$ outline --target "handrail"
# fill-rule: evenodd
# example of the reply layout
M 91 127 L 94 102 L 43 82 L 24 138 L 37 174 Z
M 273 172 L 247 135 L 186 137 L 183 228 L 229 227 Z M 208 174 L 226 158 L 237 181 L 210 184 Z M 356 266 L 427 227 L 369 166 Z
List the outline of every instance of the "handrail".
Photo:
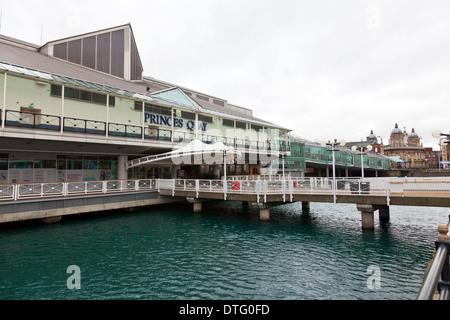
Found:
M 0 201 L 15 200 L 34 197 L 38 198 L 59 196 L 63 197 L 83 189 L 85 193 L 101 192 L 117 192 L 119 182 L 121 190 L 133 189 L 135 181 L 152 181 L 156 189 L 179 190 L 178 184 L 184 184 L 184 190 L 195 191 L 222 192 L 226 200 L 227 193 L 241 193 L 256 194 L 266 199 L 268 194 L 281 194 L 285 202 L 292 201 L 294 194 L 336 195 L 340 196 L 345 195 L 362 196 L 367 195 L 385 197 L 389 207 L 392 197 L 402 197 L 416 195 L 450 197 L 450 180 L 438 178 L 409 181 L 396 179 L 374 178 L 337 178 L 335 185 L 332 179 L 323 177 L 305 178 L 288 178 L 281 176 L 265 177 L 236 180 L 237 179 L 227 180 L 226 185 L 223 180 L 209 180 L 195 179 L 181 180 L 149 179 L 113 180 L 115 183 L 104 181 L 54 182 L 44 183 L 30 183 L 6 185 L 0 185 Z M 200 181 L 196 190 L 196 180 Z M 210 190 L 205 190 L 204 186 L 208 186 Z M 133 185 L 125 187 L 129 184 Z
M 36 199 L 62 197 L 67 197 L 76 195 L 105 194 L 124 192 L 158 190 L 159 179 L 134 179 L 132 180 L 118 180 L 96 181 L 59 182 L 45 183 L 28 183 L 4 185 L 0 185 L 0 202 L 7 201 L 12 201 Z
M 439 300 L 450 300 L 450 266 L 449 261 L 450 247 L 450 243 L 448 234 L 450 222 L 446 225 L 440 225 L 438 228 L 439 234 L 438 239 L 435 243 L 436 248 L 435 253 L 425 277 L 422 285 L 417 296 L 417 300 L 433 300 L 437 290 L 440 295 Z

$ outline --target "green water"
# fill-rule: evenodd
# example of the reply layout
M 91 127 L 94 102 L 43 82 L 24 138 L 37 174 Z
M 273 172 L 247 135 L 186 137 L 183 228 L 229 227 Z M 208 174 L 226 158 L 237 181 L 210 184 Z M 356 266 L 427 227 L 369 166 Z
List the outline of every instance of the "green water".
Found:
M 56 225 L 23 225 L 19 227 L 0 229 L 0 299 L 126 299 L 167 300 L 191 299 L 214 300 L 236 299 L 257 300 L 331 299 L 392 300 L 408 300 L 416 297 L 437 236 L 437 226 L 448 221 L 449 209 L 440 208 L 391 207 L 391 222 L 382 224 L 376 219 L 375 231 L 361 231 L 360 215 L 355 205 L 311 204 L 310 214 L 302 213 L 300 202 L 271 209 L 271 222 L 260 222 L 258 209 L 251 207 L 246 208 L 239 202 L 204 204 L 203 214 L 193 214 L 191 205 L 163 207 L 156 207 L 133 213 L 118 213 L 64 220 Z M 68 267 L 74 265 L 80 269 L 79 290 L 67 287 L 68 278 L 77 273 L 67 273 Z M 379 269 L 379 287 L 369 288 L 367 282 L 371 274 L 366 271 L 372 265 Z

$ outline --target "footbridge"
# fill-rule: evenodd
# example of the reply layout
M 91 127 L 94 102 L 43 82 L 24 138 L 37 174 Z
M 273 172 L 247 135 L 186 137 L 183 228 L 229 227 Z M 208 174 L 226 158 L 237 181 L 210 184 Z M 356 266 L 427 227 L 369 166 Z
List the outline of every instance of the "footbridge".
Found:
M 380 219 L 389 219 L 391 206 L 413 206 L 450 207 L 450 178 L 370 178 L 362 179 L 340 178 L 311 178 L 295 179 L 277 176 L 266 176 L 264 177 L 233 177 L 226 180 L 174 179 L 152 179 L 47 183 L 0 185 L 0 223 L 36 219 L 57 219 L 65 215 L 117 209 L 127 209 L 187 200 L 192 204 L 195 212 L 201 212 L 203 202 L 214 200 L 247 202 L 259 207 L 261 221 L 270 220 L 270 207 L 301 201 L 303 210 L 308 210 L 311 202 L 346 203 L 356 204 L 361 214 L 362 228 L 374 228 L 374 213 L 378 210 Z

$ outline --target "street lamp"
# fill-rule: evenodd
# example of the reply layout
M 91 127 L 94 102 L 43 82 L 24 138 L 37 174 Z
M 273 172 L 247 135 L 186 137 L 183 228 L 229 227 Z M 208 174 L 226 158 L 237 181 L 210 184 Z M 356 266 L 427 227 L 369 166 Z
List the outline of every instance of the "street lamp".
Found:
M 282 173 L 283 181 L 285 178 L 285 168 L 284 157 L 287 156 L 291 156 L 291 152 L 287 151 L 281 151 L 283 152 L 279 152 L 279 156 L 280 154 L 282 158 Z
M 450 133 L 448 134 L 443 133 L 439 130 L 434 130 L 436 131 L 433 131 L 432 135 L 433 137 L 438 139 L 442 137 L 443 136 L 448 137 L 446 138 L 450 138 Z
M 336 139 L 334 142 L 324 142 L 326 141 L 321 142 L 321 146 L 324 147 L 331 147 L 332 155 L 333 180 L 332 187 L 333 193 L 334 203 L 336 203 L 336 181 L 335 162 L 335 151 L 340 149 L 337 149 L 338 146 L 344 147 L 346 144 L 345 140 L 341 140 L 338 143 Z
M 363 152 L 364 147 L 360 147 L 361 161 L 361 169 L 362 173 L 361 177 L 364 178 L 364 158 L 363 156 L 368 153 Z M 368 145 L 366 148 L 369 152 L 373 150 L 373 149 L 372 145 Z M 359 150 L 358 149 L 356 146 L 354 146 L 350 149 L 355 152 Z
M 450 142 L 450 140 L 443 141 L 442 138 L 450 138 L 450 133 L 448 134 L 443 133 L 439 130 L 435 130 L 434 132 L 433 130 L 432 136 L 437 139 L 440 139 L 439 143 L 440 149 L 440 157 L 438 158 L 441 158 L 442 154 L 442 143 L 446 143 Z M 439 163 L 439 171 L 441 168 L 441 159 L 438 159 Z

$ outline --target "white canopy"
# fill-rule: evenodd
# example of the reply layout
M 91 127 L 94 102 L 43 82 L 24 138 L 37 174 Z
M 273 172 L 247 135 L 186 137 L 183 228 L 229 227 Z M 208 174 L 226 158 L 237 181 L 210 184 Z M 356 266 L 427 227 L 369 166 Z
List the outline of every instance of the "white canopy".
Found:
M 235 151 L 233 147 L 228 147 L 222 142 L 217 142 L 214 144 L 206 144 L 198 140 L 193 140 L 187 145 L 173 151 L 157 155 L 148 156 L 126 162 L 126 167 L 127 169 L 139 166 L 143 166 L 148 164 L 166 160 L 174 159 L 187 158 L 191 159 L 191 156 L 216 154 L 220 153 L 222 156 L 226 151 L 227 155 L 232 154 L 241 154 Z

